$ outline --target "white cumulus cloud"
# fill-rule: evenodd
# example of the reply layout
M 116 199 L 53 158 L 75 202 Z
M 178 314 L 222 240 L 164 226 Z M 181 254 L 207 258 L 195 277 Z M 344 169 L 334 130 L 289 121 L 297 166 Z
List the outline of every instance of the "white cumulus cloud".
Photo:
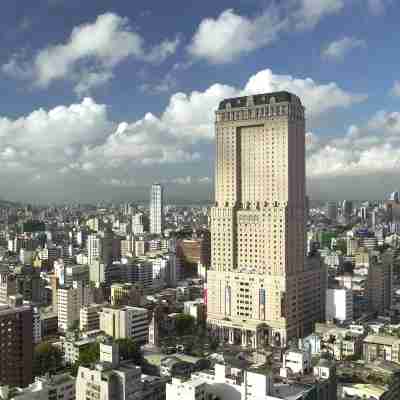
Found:
M 32 80 L 35 85 L 42 88 L 48 87 L 51 83 L 57 80 L 67 79 L 77 82 L 75 90 L 79 93 L 86 92 L 89 88 L 99 86 L 112 78 L 112 69 L 128 58 L 132 58 L 146 62 L 160 62 L 170 55 L 174 53 L 179 43 L 179 39 L 166 40 L 147 50 L 143 38 L 130 27 L 128 19 L 113 13 L 106 13 L 98 16 L 94 22 L 81 25 L 74 28 L 68 40 L 64 43 L 49 46 L 41 50 L 30 60 L 24 60 L 22 55 L 14 55 L 2 68 L 4 72 L 12 76 Z
M 35 180 L 36 188 L 42 188 L 41 195 L 51 188 L 59 194 L 65 193 L 90 197 L 98 190 L 95 184 L 119 190 L 127 190 L 131 187 L 139 188 L 154 180 L 165 180 L 183 187 L 201 185 L 203 193 L 210 182 L 209 176 L 212 172 L 212 161 L 214 130 L 214 111 L 222 99 L 254 93 L 286 90 L 299 94 L 307 108 L 307 114 L 310 121 L 337 108 L 346 108 L 363 100 L 364 96 L 346 91 L 335 83 L 320 83 L 308 78 L 298 78 L 287 75 L 278 75 L 267 69 L 252 76 L 242 88 L 216 83 L 205 90 L 186 93 L 180 92 L 173 94 L 163 112 L 158 115 L 149 112 L 139 119 L 125 122 L 113 121 L 107 111 L 107 106 L 87 97 L 76 103 L 68 106 L 58 106 L 49 110 L 39 109 L 17 119 L 0 118 L 0 186 L 3 190 L 12 176 L 14 180 L 40 175 L 40 180 Z M 395 138 L 400 118 L 396 113 L 382 113 L 376 114 L 365 129 L 353 127 L 346 141 L 355 140 L 366 149 L 376 146 L 372 132 L 387 131 L 385 138 L 390 147 L 385 154 L 396 148 Z M 322 171 L 323 156 L 329 157 L 338 172 L 343 170 L 339 163 L 349 165 L 349 148 L 333 140 L 328 143 L 315 134 L 309 134 L 307 140 L 309 144 L 308 153 L 314 169 Z
M 321 19 L 327 16 L 337 14 L 344 8 L 345 4 L 344 0 L 298 0 L 293 2 L 298 6 L 293 11 L 293 18 L 295 25 L 298 29 L 310 29 L 315 27 L 319 23 Z
M 367 43 L 363 40 L 352 37 L 344 37 L 334 41 L 330 43 L 324 48 L 322 52 L 322 56 L 326 59 L 330 60 L 339 61 L 343 60 L 348 53 L 355 49 L 360 48 L 365 48 Z
M 221 64 L 230 62 L 257 49 L 264 47 L 277 40 L 282 33 L 291 31 L 293 27 L 297 30 L 312 29 L 326 16 L 339 13 L 344 7 L 344 0 L 293 0 L 286 2 L 277 2 L 253 17 L 238 14 L 234 9 L 226 9 L 215 18 L 206 18 L 201 21 L 188 47 L 189 54 L 195 59 L 204 59 L 215 64 Z
M 207 18 L 202 20 L 188 48 L 189 53 L 195 58 L 204 58 L 215 64 L 230 62 L 242 55 L 264 46 L 275 40 L 278 34 L 285 27 L 285 22 L 281 20 L 274 8 L 270 8 L 260 15 L 253 18 L 249 18 L 238 14 L 232 9 L 228 9 L 224 11 L 216 18 Z

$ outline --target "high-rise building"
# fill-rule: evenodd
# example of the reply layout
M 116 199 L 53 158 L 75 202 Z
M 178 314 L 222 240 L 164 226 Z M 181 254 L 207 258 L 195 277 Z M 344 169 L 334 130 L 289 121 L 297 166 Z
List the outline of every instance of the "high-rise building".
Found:
M 88 235 L 86 244 L 87 248 L 87 252 L 88 262 L 89 265 L 100 258 L 101 254 L 101 239 L 98 235 L 94 234 L 89 234 L 91 235 Z
M 8 304 L 8 300 L 9 296 L 17 294 L 16 293 L 16 279 L 15 275 L 6 272 L 4 273 L 0 273 L 0 303 L 7 304 Z
M 33 355 L 33 320 L 32 307 L 27 305 L 19 305 L 15 307 L 0 305 L 0 325 L 2 329 L 0 336 L 0 356 L 1 360 L 0 367 L 0 383 L 3 385 L 22 387 L 29 385 L 32 381 Z
M 336 221 L 337 217 L 337 209 L 338 211 L 337 203 L 332 201 L 327 203 L 327 216 L 330 220 L 335 221 Z
M 326 294 L 326 321 L 340 321 L 341 323 L 348 322 L 352 322 L 353 318 L 353 294 L 352 290 L 341 288 L 343 289 L 327 289 Z
M 208 272 L 207 291 L 208 326 L 222 339 L 234 343 L 241 342 L 243 346 L 257 347 L 266 344 L 285 346 L 290 338 L 301 337 L 312 330 L 314 321 L 324 318 L 324 274 L 319 257 L 314 255 L 309 259 L 305 254 L 305 127 L 304 108 L 297 96 L 287 92 L 278 92 L 223 100 L 216 112 L 216 144 L 215 205 L 211 211 L 211 266 Z
M 391 251 L 387 251 L 382 254 L 376 253 L 372 255 L 372 259 L 368 269 L 367 290 L 368 306 L 370 311 L 377 312 L 382 314 L 389 309 L 392 303 L 393 285 L 393 254 Z
M 153 184 L 151 188 L 150 199 L 150 233 L 155 234 L 161 235 L 163 231 L 163 187 L 159 184 Z
M 95 330 L 99 329 L 99 313 L 102 309 L 102 305 L 96 304 L 89 304 L 91 305 L 86 305 L 80 308 L 80 331 L 85 332 L 83 331 L 88 331 Z
M 63 332 L 64 332 L 73 327 L 75 323 L 79 323 L 80 313 L 81 307 L 92 303 L 92 292 L 90 287 L 83 284 L 82 282 L 74 281 L 72 286 L 68 287 L 60 287 L 57 292 L 58 296 L 57 306 L 58 308 L 58 329 Z
M 343 222 L 346 224 L 350 223 L 353 211 L 353 205 L 352 201 L 347 200 L 343 200 L 342 207 L 342 214 Z
M 144 213 L 140 212 L 135 214 L 132 217 L 132 233 L 135 235 L 139 235 L 144 233 L 148 231 L 148 218 Z

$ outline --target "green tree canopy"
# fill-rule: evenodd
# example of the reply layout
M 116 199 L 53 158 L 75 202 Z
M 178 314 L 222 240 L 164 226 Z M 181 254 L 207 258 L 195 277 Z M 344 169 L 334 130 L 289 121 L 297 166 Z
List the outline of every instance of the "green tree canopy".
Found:
M 185 314 L 181 313 L 176 318 L 176 332 L 178 336 L 181 336 L 191 334 L 195 329 L 195 327 L 196 323 L 194 318 L 190 315 Z
M 90 344 L 81 351 L 80 352 L 78 362 L 79 365 L 83 365 L 88 366 L 92 364 L 97 362 L 99 360 L 100 352 L 100 347 L 99 343 L 95 342 Z
M 119 354 L 121 359 L 124 360 L 131 360 L 136 364 L 141 365 L 143 360 L 142 354 L 140 348 L 140 347 L 134 340 L 127 338 L 125 339 L 117 339 L 116 342 L 119 346 Z
M 43 342 L 34 347 L 33 366 L 33 372 L 35 376 L 41 376 L 47 373 L 53 374 L 62 368 L 62 359 L 63 359 L 61 350 L 54 346 L 49 342 Z

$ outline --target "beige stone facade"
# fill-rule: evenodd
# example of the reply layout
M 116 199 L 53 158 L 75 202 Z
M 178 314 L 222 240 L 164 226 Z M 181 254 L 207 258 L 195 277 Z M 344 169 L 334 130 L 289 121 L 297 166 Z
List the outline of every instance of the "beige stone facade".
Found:
M 311 269 L 305 261 L 305 128 L 304 109 L 298 96 L 285 92 L 272 93 L 225 100 L 221 102 L 216 114 L 216 125 L 215 205 L 211 211 L 211 228 L 212 240 L 211 267 L 208 274 L 207 291 L 208 325 L 224 339 L 256 347 L 264 343 L 284 346 L 289 338 L 302 336 L 312 328 L 313 321 L 322 314 L 320 292 L 314 285 L 322 285 L 321 265 Z

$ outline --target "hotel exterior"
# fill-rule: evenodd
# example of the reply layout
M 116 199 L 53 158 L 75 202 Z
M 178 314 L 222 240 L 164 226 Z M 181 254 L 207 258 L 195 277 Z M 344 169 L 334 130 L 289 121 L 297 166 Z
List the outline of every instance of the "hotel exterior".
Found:
M 256 348 L 266 345 L 285 346 L 291 338 L 301 337 L 312 331 L 314 322 L 324 319 L 325 285 L 325 275 L 318 255 L 305 255 L 305 125 L 304 108 L 297 96 L 287 92 L 278 92 L 223 100 L 216 112 L 215 131 L 216 135 L 215 204 L 211 211 L 211 267 L 208 272 L 207 287 L 207 302 L 208 324 L 213 333 L 229 343 L 239 343 Z

